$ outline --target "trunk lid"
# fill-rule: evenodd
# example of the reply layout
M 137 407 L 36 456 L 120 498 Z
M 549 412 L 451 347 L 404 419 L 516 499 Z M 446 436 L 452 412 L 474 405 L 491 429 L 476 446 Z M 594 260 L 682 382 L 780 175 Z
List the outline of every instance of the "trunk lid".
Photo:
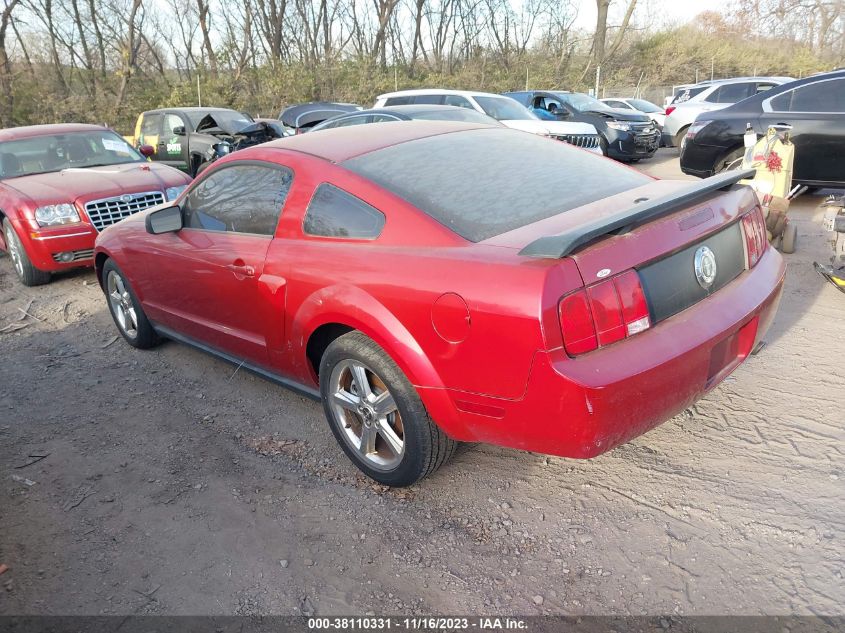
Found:
M 735 186 L 728 190 L 711 191 L 690 202 L 680 202 L 675 210 L 671 207 L 655 217 L 647 218 L 574 247 L 563 255 L 574 260 L 586 286 L 631 269 L 638 271 L 655 323 L 690 306 L 716 291 L 738 276 L 746 267 L 745 242 L 738 218 L 758 204 L 756 196 L 749 187 Z M 575 209 L 491 239 L 488 243 L 522 249 L 523 255 L 541 236 L 562 235 L 588 225 L 601 226 L 605 218 L 609 222 L 620 215 L 620 209 L 636 209 L 650 200 L 669 199 L 690 189 L 690 183 L 681 181 L 657 181 Z M 714 254 L 716 267 L 715 278 L 706 288 L 696 277 L 695 253 L 705 246 Z

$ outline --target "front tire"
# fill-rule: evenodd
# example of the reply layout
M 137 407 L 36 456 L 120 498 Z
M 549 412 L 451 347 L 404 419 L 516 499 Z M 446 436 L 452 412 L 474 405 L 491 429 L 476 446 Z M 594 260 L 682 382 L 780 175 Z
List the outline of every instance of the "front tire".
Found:
M 48 283 L 52 275 L 48 272 L 40 270 L 33 265 L 11 223 L 8 219 L 4 219 L 3 226 L 5 240 L 9 255 L 16 273 L 22 284 L 29 287 L 41 285 Z
M 350 460 L 366 475 L 382 484 L 398 487 L 410 485 L 434 472 L 452 456 L 458 443 L 448 438 L 430 418 L 415 389 L 395 363 L 375 342 L 360 332 L 351 332 L 336 339 L 327 348 L 320 362 L 320 388 L 325 414 L 335 437 Z
M 105 263 L 102 274 L 103 284 L 111 315 L 120 333 L 129 344 L 138 349 L 148 349 L 157 345 L 161 341 L 146 316 L 137 297 L 120 269 L 112 259 L 108 259 Z

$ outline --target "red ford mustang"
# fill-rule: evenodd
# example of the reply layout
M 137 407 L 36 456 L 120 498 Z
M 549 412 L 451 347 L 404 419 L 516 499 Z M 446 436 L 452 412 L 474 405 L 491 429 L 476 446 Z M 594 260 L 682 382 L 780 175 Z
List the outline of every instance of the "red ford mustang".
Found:
M 98 231 L 137 211 L 175 199 L 191 179 L 174 168 L 147 162 L 143 156 L 112 130 L 93 125 L 62 124 L 23 127 L 0 130 L 0 250 L 8 251 L 18 277 L 27 287 L 50 281 L 50 273 L 70 268 L 92 265 L 94 241 Z
M 215 163 L 172 206 L 138 214 L 101 233 L 95 251 L 97 272 L 117 327 L 131 345 L 147 349 L 164 337 L 192 344 L 322 401 L 331 428 L 348 457 L 367 475 L 389 485 L 407 485 L 434 471 L 451 456 L 457 441 L 478 441 L 563 456 L 590 458 L 643 433 L 687 407 L 727 376 L 755 349 L 774 317 L 784 275 L 783 259 L 767 243 L 762 214 L 752 189 L 732 185 L 747 174 L 730 174 L 692 183 L 654 180 L 619 164 L 567 145 L 513 130 L 452 122 L 402 122 L 336 130 L 290 138 L 247 149 Z

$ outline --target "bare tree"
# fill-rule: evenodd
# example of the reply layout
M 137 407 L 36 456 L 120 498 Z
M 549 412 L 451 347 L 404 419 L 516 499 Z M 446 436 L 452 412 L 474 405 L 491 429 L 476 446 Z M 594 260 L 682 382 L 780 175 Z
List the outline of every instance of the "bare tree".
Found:
M 0 16 L 0 86 L 2 107 L 0 107 L 0 127 L 6 127 L 10 125 L 13 117 L 14 96 L 12 90 L 12 72 L 10 60 L 7 52 L 6 39 L 9 27 L 13 21 L 13 13 L 20 0 L 5 0 L 3 10 Z

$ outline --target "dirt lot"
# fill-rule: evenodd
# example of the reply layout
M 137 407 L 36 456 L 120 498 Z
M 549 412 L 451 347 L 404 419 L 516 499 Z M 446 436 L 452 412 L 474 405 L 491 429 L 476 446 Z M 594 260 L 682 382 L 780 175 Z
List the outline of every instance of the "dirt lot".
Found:
M 0 578 L 0 614 L 342 614 L 387 613 L 845 614 L 843 410 L 845 297 L 815 275 L 810 262 L 828 257 L 812 196 L 794 207 L 800 235 L 799 253 L 788 257 L 787 287 L 768 347 L 693 408 L 637 440 L 592 461 L 567 460 L 485 446 L 471 446 L 435 476 L 408 490 L 388 491 L 360 477 L 333 440 L 318 405 L 174 342 L 151 352 L 136 351 L 119 340 L 92 272 L 68 275 L 43 288 L 25 289 L 16 282 L 8 258 L 0 258 L 0 328 L 19 322 L 27 327 L 0 335 L 0 562 L 10 567 Z M 677 159 L 668 150 L 642 168 L 665 177 L 677 173 Z

